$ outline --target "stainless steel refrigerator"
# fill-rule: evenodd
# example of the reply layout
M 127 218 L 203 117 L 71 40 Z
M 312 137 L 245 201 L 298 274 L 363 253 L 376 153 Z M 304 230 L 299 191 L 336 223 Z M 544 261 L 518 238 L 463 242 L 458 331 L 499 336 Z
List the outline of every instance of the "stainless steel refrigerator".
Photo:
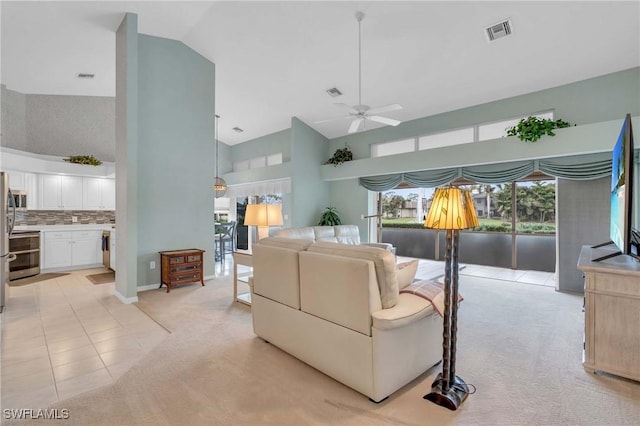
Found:
M 9 175 L 5 172 L 0 172 L 0 207 L 6 212 L 1 215 L 0 226 L 0 313 L 4 310 L 5 300 L 8 296 L 9 282 L 9 263 L 16 258 L 15 254 L 9 252 L 9 237 L 13 229 L 15 221 L 15 208 L 14 199 L 9 188 Z

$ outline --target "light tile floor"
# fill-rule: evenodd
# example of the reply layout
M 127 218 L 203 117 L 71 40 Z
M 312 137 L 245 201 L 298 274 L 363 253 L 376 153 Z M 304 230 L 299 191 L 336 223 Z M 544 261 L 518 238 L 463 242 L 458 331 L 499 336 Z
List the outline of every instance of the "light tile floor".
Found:
M 2 333 L 1 345 L 1 399 L 3 408 L 42 408 L 88 390 L 112 383 L 116 380 L 166 337 L 170 333 L 133 304 L 127 305 L 120 302 L 114 295 L 114 283 L 94 285 L 85 276 L 91 274 L 105 272 L 103 268 L 87 270 L 73 271 L 69 275 L 37 283 L 10 288 L 5 310 L 0 317 Z
M 39 283 L 10 288 L 9 299 L 0 320 L 2 333 L 1 338 L 0 388 L 2 408 L 44 408 L 56 402 L 95 388 L 113 383 L 170 333 L 150 318 L 134 304 L 126 305 L 113 296 L 114 284 L 94 285 L 84 276 L 105 271 L 101 269 L 74 271 L 69 275 Z M 536 271 L 524 271 L 476 265 L 460 264 L 459 275 L 470 275 L 555 287 L 555 274 Z M 421 259 L 416 277 L 424 279 L 435 278 L 444 275 L 444 262 Z M 215 276 L 227 276 L 233 273 L 233 258 L 226 255 L 225 262 L 215 262 Z M 249 275 L 251 268 L 240 266 L 241 275 Z M 248 291 L 247 283 L 241 282 L 239 292 Z M 398 257 L 398 262 L 411 259 Z

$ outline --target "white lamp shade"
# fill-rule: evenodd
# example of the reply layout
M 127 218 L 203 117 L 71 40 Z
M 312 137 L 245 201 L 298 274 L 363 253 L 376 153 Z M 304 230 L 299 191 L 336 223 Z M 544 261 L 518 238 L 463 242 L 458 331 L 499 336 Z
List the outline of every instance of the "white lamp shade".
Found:
M 276 226 L 283 225 L 282 209 L 280 204 L 248 204 L 245 214 L 244 225 L 251 226 Z
M 479 224 L 473 200 L 469 192 L 455 187 L 436 188 L 433 200 L 425 221 L 424 226 L 429 228 L 458 230 L 477 227 Z

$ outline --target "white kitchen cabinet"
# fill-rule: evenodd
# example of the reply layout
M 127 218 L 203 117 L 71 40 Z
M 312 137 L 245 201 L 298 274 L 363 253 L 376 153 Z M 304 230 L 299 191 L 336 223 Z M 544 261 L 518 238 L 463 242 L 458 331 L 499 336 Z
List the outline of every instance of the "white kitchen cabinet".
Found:
M 115 179 L 83 177 L 83 205 L 85 210 L 115 210 Z
M 12 191 L 23 191 L 27 193 L 28 207 L 30 209 L 36 209 L 37 187 L 37 175 L 33 173 L 18 171 L 8 171 L 9 177 L 9 186 Z
M 54 268 L 58 268 L 71 266 L 72 258 L 72 237 L 71 232 L 65 231 L 58 232 L 46 232 L 44 235 L 44 254 L 43 269 Z
M 83 178 L 76 176 L 52 175 L 39 175 L 39 199 L 38 208 L 44 210 L 82 210 L 83 206 Z
M 101 242 L 102 232 L 98 230 L 80 230 L 76 231 L 65 231 L 45 232 L 44 239 L 44 256 L 43 269 L 71 267 L 92 266 L 101 264 L 102 260 Z

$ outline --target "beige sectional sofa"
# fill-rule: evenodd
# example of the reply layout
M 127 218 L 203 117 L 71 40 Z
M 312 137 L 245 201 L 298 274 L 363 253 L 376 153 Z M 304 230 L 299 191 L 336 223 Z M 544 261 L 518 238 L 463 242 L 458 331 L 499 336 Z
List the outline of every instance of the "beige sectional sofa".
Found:
M 274 236 L 281 237 L 314 241 L 321 241 L 357 245 L 363 245 L 384 248 L 395 254 L 395 248 L 389 243 L 361 243 L 359 232 L 359 228 L 355 225 L 337 225 L 335 226 L 317 226 L 294 228 L 284 228 L 277 231 Z
M 268 237 L 253 246 L 252 312 L 254 332 L 260 337 L 378 403 L 440 361 L 442 350 L 442 319 L 427 300 L 411 294 L 399 294 L 394 254 L 380 248 L 276 237 Z

